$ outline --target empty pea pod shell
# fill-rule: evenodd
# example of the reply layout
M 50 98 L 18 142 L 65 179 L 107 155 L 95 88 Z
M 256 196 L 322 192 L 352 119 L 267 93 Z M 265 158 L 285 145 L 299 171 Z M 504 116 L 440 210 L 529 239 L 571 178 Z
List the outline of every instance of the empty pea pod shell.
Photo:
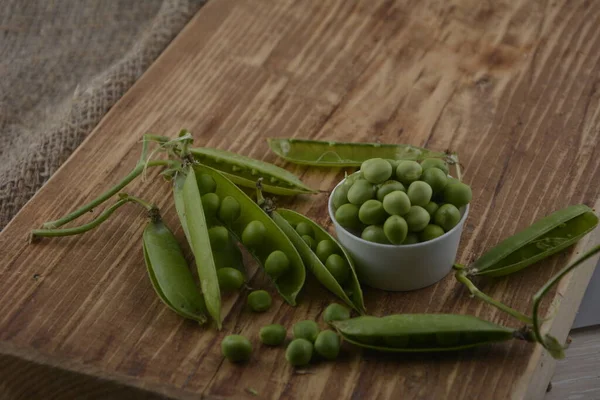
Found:
M 194 148 L 189 151 L 201 164 L 208 166 L 219 171 L 235 184 L 246 187 L 255 188 L 257 179 L 263 177 L 262 189 L 266 192 L 281 195 L 292 195 L 308 193 L 316 193 L 316 191 L 305 185 L 297 176 L 286 170 L 275 165 L 227 151 L 213 148 Z
M 515 338 L 523 338 L 520 332 L 469 315 L 447 314 L 399 314 L 383 317 L 363 316 L 341 321 L 332 322 L 333 326 L 346 341 L 358 346 L 385 352 L 430 352 L 449 351 L 465 349 L 489 343 L 509 340 Z
M 183 218 L 188 231 L 190 246 L 193 252 L 203 294 L 208 312 L 215 321 L 219 330 L 222 324 L 221 317 L 221 298 L 216 269 L 210 245 L 207 222 L 204 213 L 200 193 L 198 187 L 194 169 L 190 167 L 186 169 L 186 174 L 182 189 L 182 196 L 184 209 Z
M 279 209 L 271 213 L 271 217 L 287 236 L 295 246 L 307 267 L 317 279 L 322 284 L 330 291 L 341 299 L 360 314 L 365 314 L 365 309 L 361 287 L 356 275 L 354 263 L 351 257 L 343 247 L 326 231 L 318 224 L 306 217 L 294 211 L 283 209 Z M 323 240 L 330 240 L 338 249 L 338 254 L 342 255 L 347 261 L 351 271 L 350 278 L 346 284 L 350 292 L 348 295 L 341 285 L 340 285 L 311 248 L 306 243 L 290 223 L 296 225 L 302 221 L 310 225 L 313 229 L 315 237 L 317 243 Z
M 148 223 L 143 233 L 143 249 L 145 262 L 151 282 L 158 296 L 168 307 L 181 316 L 194 320 L 202 324 L 206 322 L 205 305 L 202 295 L 196 286 L 182 251 L 174 235 L 160 219 L 154 219 Z
M 283 159 L 296 164 L 332 167 L 358 167 L 365 161 L 372 158 L 380 158 L 400 160 L 413 160 L 418 161 L 428 158 L 446 158 L 446 154 L 442 152 L 437 152 L 410 145 L 402 144 L 356 143 L 285 138 L 268 138 L 268 142 L 270 149 Z
M 216 194 L 221 198 L 228 196 L 234 197 L 240 205 L 241 209 L 240 216 L 234 221 L 226 226 L 236 239 L 241 242 L 241 236 L 245 227 L 252 221 L 260 221 L 266 229 L 266 239 L 261 247 L 249 251 L 264 269 L 264 262 L 271 253 L 276 250 L 281 250 L 288 256 L 291 269 L 285 274 L 272 281 L 284 300 L 291 305 L 296 305 L 296 297 L 303 287 L 306 275 L 304 264 L 294 245 L 272 219 L 248 196 L 222 173 L 205 165 L 197 165 L 193 167 L 197 173 L 210 174 L 216 182 Z
M 504 276 L 518 271 L 530 265 L 562 250 L 575 243 L 582 237 L 595 228 L 598 223 L 598 218 L 588 206 L 582 204 L 567 207 L 557 211 L 537 221 L 527 228 L 503 241 L 483 255 L 469 266 L 469 275 Z

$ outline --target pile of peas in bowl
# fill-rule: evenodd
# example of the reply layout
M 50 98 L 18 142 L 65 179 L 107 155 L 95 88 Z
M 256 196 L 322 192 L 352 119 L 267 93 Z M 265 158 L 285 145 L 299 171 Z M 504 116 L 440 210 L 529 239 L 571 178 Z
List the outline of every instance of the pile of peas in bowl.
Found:
M 335 190 L 332 196 L 335 220 L 346 230 L 367 241 L 383 244 L 406 245 L 429 241 L 445 234 L 457 225 L 461 219 L 460 209 L 470 203 L 472 196 L 471 187 L 448 175 L 449 171 L 447 163 L 443 159 L 433 158 L 425 159 L 421 163 L 405 160 L 401 161 L 373 158 L 363 162 L 359 171 L 349 176 Z

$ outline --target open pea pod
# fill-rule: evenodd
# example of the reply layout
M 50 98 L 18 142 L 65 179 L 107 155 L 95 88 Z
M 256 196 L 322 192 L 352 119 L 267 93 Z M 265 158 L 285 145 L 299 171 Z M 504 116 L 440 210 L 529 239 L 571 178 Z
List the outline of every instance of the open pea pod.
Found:
M 284 274 L 277 277 L 269 276 L 280 294 L 291 305 L 296 305 L 296 297 L 303 287 L 306 273 L 303 261 L 293 244 L 272 219 L 248 196 L 222 173 L 210 167 L 203 165 L 195 165 L 194 168 L 197 174 L 207 174 L 213 178 L 216 183 L 215 193 L 221 200 L 221 205 L 223 206 L 225 198 L 229 198 L 228 204 L 237 203 L 239 206 L 239 214 L 228 221 L 222 219 L 222 207 L 219 211 L 220 222 L 242 243 L 242 235 L 246 227 L 252 222 L 257 221 L 261 223 L 265 230 L 261 236 L 262 242 L 260 246 L 249 247 L 244 245 L 249 252 L 259 263 L 263 267 L 270 254 L 277 250 L 282 251 L 289 260 L 289 270 Z
M 204 214 L 203 207 L 194 169 L 189 166 L 185 171 L 185 177 L 181 188 L 178 185 L 177 177 L 174 188 L 175 198 L 181 196 L 180 200 L 183 204 L 183 212 L 179 215 L 182 222 L 183 230 L 187 232 L 188 239 L 194 256 L 202 291 L 208 312 L 215 321 L 219 330 L 222 326 L 221 313 L 221 297 L 220 292 L 214 259 L 212 253 L 206 218 Z M 181 193 L 177 192 L 181 189 Z
M 537 221 L 527 228 L 503 241 L 491 249 L 469 266 L 469 275 L 484 275 L 496 277 L 511 274 L 562 250 L 575 243 L 581 238 L 595 228 L 598 223 L 598 218 L 588 206 L 581 204 L 567 207 L 551 214 Z
M 255 184 L 258 178 L 263 178 L 263 190 L 272 194 L 287 195 L 305 194 L 316 193 L 316 191 L 307 186 L 295 175 L 286 170 L 275 165 L 227 151 L 213 148 L 191 148 L 190 152 L 194 158 L 204 165 L 208 166 L 219 171 L 231 181 L 236 184 L 244 187 L 255 188 Z
M 297 249 L 305 264 L 321 284 L 355 310 L 360 314 L 364 314 L 366 312 L 361 288 L 355 270 L 354 262 L 348 252 L 325 230 L 321 226 L 310 219 L 296 212 L 285 209 L 279 209 L 271 213 L 271 217 L 287 236 Z M 343 256 L 350 268 L 350 276 L 343 288 L 329 271 L 315 253 L 295 230 L 291 224 L 296 225 L 301 222 L 304 222 L 310 225 L 313 229 L 315 236 L 315 243 L 325 240 L 329 240 L 336 246 L 337 250 L 336 254 Z
M 268 138 L 268 142 L 270 149 L 283 159 L 296 164 L 329 167 L 358 167 L 365 161 L 372 158 L 382 158 L 398 160 L 412 160 L 419 161 L 428 158 L 447 158 L 446 153 L 433 151 L 411 145 L 401 144 L 359 143 L 311 140 L 290 138 Z
M 532 341 L 530 337 L 522 332 L 501 326 L 470 315 L 440 314 L 398 314 L 383 317 L 363 316 L 341 321 L 332 322 L 332 325 L 345 340 L 355 345 L 365 348 L 386 352 L 431 352 L 450 351 L 470 348 L 489 343 L 509 340 L 514 338 Z
M 202 295 L 196 286 L 182 251 L 174 235 L 160 219 L 156 217 L 148 223 L 143 233 L 143 249 L 145 262 L 151 282 L 158 296 L 168 307 L 181 316 L 194 320 L 202 324 L 206 322 L 205 305 Z

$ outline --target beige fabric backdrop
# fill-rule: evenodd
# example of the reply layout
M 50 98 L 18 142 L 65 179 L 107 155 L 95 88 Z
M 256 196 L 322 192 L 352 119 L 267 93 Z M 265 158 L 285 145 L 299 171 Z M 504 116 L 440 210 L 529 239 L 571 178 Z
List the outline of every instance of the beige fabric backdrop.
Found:
M 0 231 L 68 157 L 112 106 L 141 75 L 203 4 L 205 0 L 0 0 Z

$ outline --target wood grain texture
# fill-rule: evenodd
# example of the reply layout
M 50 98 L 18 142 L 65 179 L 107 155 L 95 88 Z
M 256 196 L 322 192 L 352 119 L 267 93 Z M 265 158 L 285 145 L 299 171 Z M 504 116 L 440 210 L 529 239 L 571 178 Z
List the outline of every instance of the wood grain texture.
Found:
M 556 370 L 551 382 L 552 384 L 551 389 L 545 396 L 544 400 L 594 400 L 600 398 L 600 326 L 594 326 L 585 328 L 573 330 L 570 334 L 572 340 L 567 351 L 567 358 L 557 362 Z
M 144 213 L 131 204 L 99 229 L 77 237 L 26 243 L 29 230 L 64 214 L 91 199 L 132 169 L 139 156 L 141 135 L 148 132 L 173 135 L 182 127 L 192 130 L 197 144 L 227 149 L 284 166 L 313 187 L 328 192 L 343 176 L 344 171 L 308 168 L 284 163 L 269 152 L 264 138 L 276 136 L 412 144 L 433 149 L 458 151 L 474 197 L 458 256 L 460 262 L 470 262 L 493 245 L 556 209 L 575 203 L 599 204 L 600 147 L 599 2 L 583 1 L 480 1 L 214 0 L 203 8 L 159 59 L 111 111 L 77 151 L 0 234 L 0 352 L 180 398 L 254 398 L 254 389 L 261 398 L 344 398 L 421 399 L 542 398 L 554 364 L 538 346 L 516 342 L 446 355 L 381 356 L 347 347 L 337 363 L 317 363 L 302 374 L 286 365 L 282 349 L 260 347 L 256 336 L 260 327 L 276 321 L 290 327 L 297 320 L 319 317 L 322 309 L 335 298 L 309 278 L 295 309 L 275 295 L 272 311 L 258 316 L 245 309 L 245 293 L 224 298 L 224 331 L 202 328 L 175 315 L 159 302 L 146 275 L 141 248 Z M 495 322 L 516 326 L 510 319 L 472 298 L 450 276 L 432 287 L 409 293 L 386 293 L 365 288 L 366 307 L 371 313 L 430 312 L 471 313 Z M 478 281 L 485 292 L 528 313 L 533 292 L 571 258 L 600 240 L 598 229 L 573 249 L 508 278 Z M 564 340 L 594 265 L 594 260 L 560 284 L 554 296 L 560 307 L 550 329 Z M 168 185 L 154 171 L 127 190 L 161 205 L 169 226 L 178 228 Z M 230 333 L 249 335 L 256 347 L 250 364 L 242 367 L 223 362 L 218 345 L 223 336 Z M 326 210 L 327 194 L 279 199 L 279 204 L 296 209 L 331 229 Z M 251 286 L 274 291 L 250 262 Z

